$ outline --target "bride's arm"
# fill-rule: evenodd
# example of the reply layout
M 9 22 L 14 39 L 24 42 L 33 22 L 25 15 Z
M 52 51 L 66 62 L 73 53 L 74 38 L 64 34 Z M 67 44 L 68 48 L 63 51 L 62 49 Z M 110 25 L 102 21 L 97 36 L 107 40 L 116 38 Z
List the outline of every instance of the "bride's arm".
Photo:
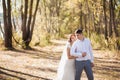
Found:
M 77 57 L 70 55 L 70 48 L 68 46 L 67 51 L 67 55 L 68 59 L 73 59 L 77 58 Z

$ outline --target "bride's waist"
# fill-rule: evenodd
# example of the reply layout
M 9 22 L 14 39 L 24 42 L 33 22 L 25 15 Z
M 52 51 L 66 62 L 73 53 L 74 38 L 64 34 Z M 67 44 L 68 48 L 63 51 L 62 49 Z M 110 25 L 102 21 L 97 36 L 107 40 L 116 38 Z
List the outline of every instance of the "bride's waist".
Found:
M 69 59 L 66 61 L 70 62 L 74 62 L 76 60 L 74 59 Z

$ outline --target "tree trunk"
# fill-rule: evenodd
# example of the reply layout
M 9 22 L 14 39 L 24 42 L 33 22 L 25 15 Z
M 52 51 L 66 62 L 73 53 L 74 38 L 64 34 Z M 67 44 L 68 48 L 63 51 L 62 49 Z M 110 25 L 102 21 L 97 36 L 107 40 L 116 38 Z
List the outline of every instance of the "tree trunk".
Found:
M 118 37 L 117 24 L 116 26 L 115 17 L 115 0 L 111 0 L 112 2 L 112 8 L 111 8 L 113 17 L 112 21 L 113 23 L 113 30 L 114 32 L 116 37 Z
M 24 6 L 25 6 L 23 15 L 22 26 L 22 38 L 24 42 L 25 43 L 27 39 L 27 33 L 26 29 L 27 17 L 28 4 L 28 0 L 25 0 L 25 2 Z
M 81 9 L 80 14 L 80 28 L 83 29 L 83 24 L 82 15 L 83 17 L 82 9 L 82 5 L 81 3 L 79 8 Z
M 90 24 L 90 20 L 91 12 L 89 7 L 88 0 L 86 0 L 86 4 L 88 12 L 87 17 L 88 15 L 88 20 L 87 18 L 88 22 L 88 26 L 87 31 L 88 37 L 90 37 L 90 29 L 91 25 Z
M 31 0 L 30 3 L 30 7 L 29 11 L 28 22 L 26 24 L 26 35 L 25 46 L 28 47 L 29 47 L 30 37 L 29 39 L 30 33 L 30 31 L 31 27 L 30 29 L 31 25 L 32 16 L 33 4 L 33 0 Z
M 34 10 L 33 19 L 32 16 L 32 12 L 33 0 L 29 1 L 32 3 L 30 3 L 30 7 L 29 10 L 30 8 L 28 20 L 27 19 L 28 3 L 28 0 L 25 0 L 25 2 L 24 6 L 25 6 L 23 14 L 22 26 L 22 30 L 23 34 L 22 32 L 22 38 L 24 42 L 25 46 L 23 47 L 28 48 L 30 48 L 29 45 L 31 41 L 34 27 L 36 16 L 36 14 L 38 9 L 39 1 L 41 0 L 37 0 L 36 3 L 35 12 Z
M 36 18 L 36 14 L 38 9 L 39 1 L 41 0 L 37 0 L 35 10 L 33 17 L 33 21 L 31 25 L 31 26 L 30 39 L 33 39 L 32 38 L 32 37 L 34 26 Z M 32 40 L 30 40 L 30 41 L 31 41 Z
M 115 10 L 114 0 L 110 0 L 109 2 L 110 12 L 110 24 L 109 28 L 110 32 L 109 31 L 109 36 L 113 35 L 113 32 L 117 38 L 118 35 L 117 28 L 116 29 L 117 26 L 115 24 L 115 15 L 114 8 Z
M 106 9 L 106 0 L 103 0 L 103 8 L 104 14 L 104 18 L 105 30 L 105 39 L 108 40 L 108 36 L 107 29 L 107 22 Z
M 29 38 L 30 32 L 30 28 L 32 17 L 32 12 L 33 4 L 33 0 L 31 0 L 30 3 L 30 7 L 28 20 L 27 27 L 27 38 Z
M 113 10 L 112 9 L 113 5 L 112 0 L 109 0 L 109 10 L 110 14 L 109 27 L 109 37 L 111 37 L 113 32 L 113 28 L 112 30 L 113 26 L 114 26 L 112 21 L 113 17 L 113 11 L 112 13 Z
M 83 14 L 84 23 L 84 27 L 83 27 L 86 33 L 87 31 L 87 15 L 85 14 Z
M 7 7 L 9 8 L 6 8 L 6 1 L 5 0 L 1 1 L 3 2 L 3 12 L 4 24 L 5 38 L 5 47 L 9 49 L 13 48 L 12 45 L 12 29 L 11 16 L 11 4 L 10 6 L 11 2 L 10 0 L 7 0 Z

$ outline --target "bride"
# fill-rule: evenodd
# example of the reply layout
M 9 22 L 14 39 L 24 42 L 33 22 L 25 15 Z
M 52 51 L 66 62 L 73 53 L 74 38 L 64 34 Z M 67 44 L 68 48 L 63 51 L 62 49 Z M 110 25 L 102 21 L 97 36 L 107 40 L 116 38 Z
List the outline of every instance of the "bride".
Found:
M 57 73 L 57 80 L 75 80 L 75 66 L 74 61 L 75 63 L 75 57 L 70 55 L 70 49 L 73 43 L 76 39 L 76 38 L 75 34 L 71 34 L 66 45 L 62 55 L 61 58 L 58 68 Z

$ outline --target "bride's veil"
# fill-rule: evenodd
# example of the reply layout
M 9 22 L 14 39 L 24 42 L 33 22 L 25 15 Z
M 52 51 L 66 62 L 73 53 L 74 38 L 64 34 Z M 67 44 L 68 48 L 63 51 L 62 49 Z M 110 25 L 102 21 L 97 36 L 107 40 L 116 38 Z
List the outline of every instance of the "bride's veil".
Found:
M 62 80 L 62 77 L 64 73 L 64 69 L 66 61 L 68 60 L 67 55 L 67 45 L 70 43 L 68 42 L 67 42 L 63 51 L 59 64 L 57 72 L 57 80 Z

